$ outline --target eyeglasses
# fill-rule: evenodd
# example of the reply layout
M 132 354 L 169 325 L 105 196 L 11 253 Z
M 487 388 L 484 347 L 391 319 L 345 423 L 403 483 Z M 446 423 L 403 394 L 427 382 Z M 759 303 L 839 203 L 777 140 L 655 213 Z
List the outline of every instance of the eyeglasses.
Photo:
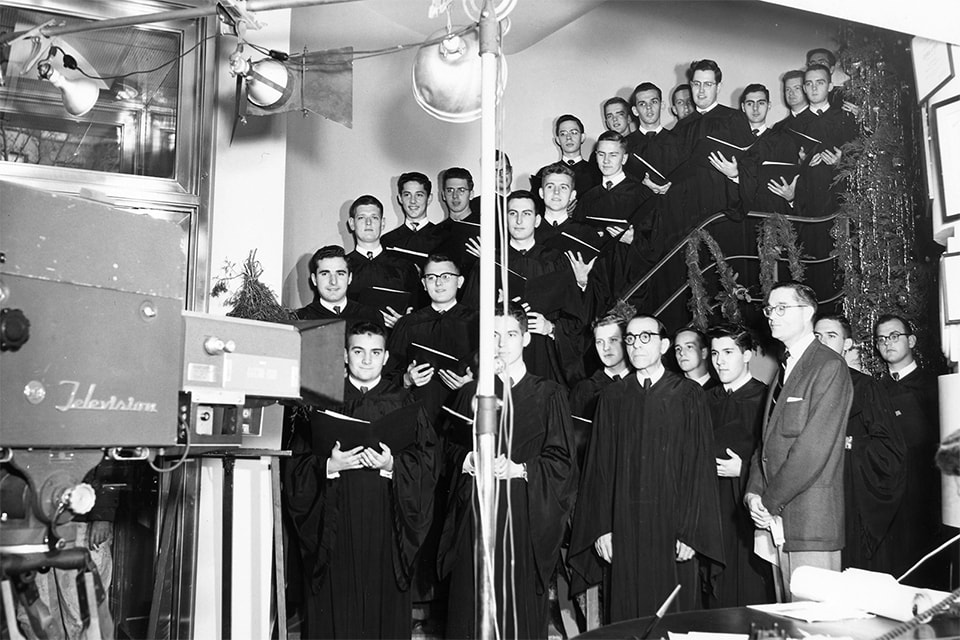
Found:
M 714 87 L 718 84 L 717 82 L 707 81 L 694 81 L 690 83 L 694 89 L 698 89 L 703 88 L 710 89 Z
M 460 187 L 456 188 L 445 188 L 444 191 L 447 195 L 454 195 L 454 194 L 462 196 L 468 192 L 468 189 L 464 187 Z
M 624 333 L 623 341 L 629 346 L 631 346 L 638 342 L 642 344 L 648 344 L 654 336 L 660 338 L 659 334 L 644 331 L 638 334 L 628 333 Z
M 427 283 L 434 284 L 438 282 L 442 284 L 447 284 L 452 280 L 459 277 L 460 274 L 448 272 L 437 274 L 432 273 L 423 275 L 423 278 Z
M 901 337 L 910 335 L 912 334 L 894 331 L 887 335 L 879 335 L 875 337 L 875 341 L 877 345 L 884 345 L 889 342 L 892 344 L 897 342 Z
M 763 313 L 767 318 L 772 317 L 775 311 L 778 317 L 784 316 L 786 309 L 791 308 L 805 307 L 809 305 L 802 304 L 794 305 L 778 304 L 776 305 L 767 305 L 762 308 Z

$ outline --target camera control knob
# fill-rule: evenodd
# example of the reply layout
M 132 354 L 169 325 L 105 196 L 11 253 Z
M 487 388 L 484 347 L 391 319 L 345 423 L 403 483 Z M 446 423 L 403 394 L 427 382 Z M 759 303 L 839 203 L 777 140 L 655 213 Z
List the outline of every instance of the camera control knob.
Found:
M 29 321 L 20 309 L 13 309 L 5 308 L 0 311 L 0 351 L 16 351 L 28 341 L 30 336 L 29 327 L 31 326 Z
M 76 515 L 82 515 L 88 513 L 93 507 L 96 501 L 96 494 L 94 488 L 88 483 L 81 482 L 73 487 L 68 489 L 62 499 L 66 502 L 67 508 Z

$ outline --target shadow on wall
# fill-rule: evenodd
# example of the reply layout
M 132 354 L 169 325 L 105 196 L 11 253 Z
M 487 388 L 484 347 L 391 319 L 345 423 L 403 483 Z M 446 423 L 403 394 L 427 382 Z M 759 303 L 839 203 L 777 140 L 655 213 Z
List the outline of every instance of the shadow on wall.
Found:
M 283 285 L 283 305 L 292 309 L 296 309 L 306 305 L 313 301 L 315 297 L 315 290 L 310 280 L 309 262 L 314 252 L 325 245 L 318 244 L 311 247 L 309 251 L 300 255 L 297 259 L 293 269 L 287 273 Z M 350 200 L 342 203 L 339 208 L 337 231 L 340 238 L 339 243 L 344 249 L 345 253 L 350 253 L 354 247 L 354 241 L 347 225 L 351 203 L 354 201 Z

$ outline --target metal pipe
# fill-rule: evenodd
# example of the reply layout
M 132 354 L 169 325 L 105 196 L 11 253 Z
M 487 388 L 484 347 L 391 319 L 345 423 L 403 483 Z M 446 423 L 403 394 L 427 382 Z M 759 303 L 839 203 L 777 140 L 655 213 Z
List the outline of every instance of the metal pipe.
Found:
M 199 7 L 175 10 L 89 22 L 83 22 L 58 26 L 43 27 L 38 31 L 41 36 L 48 37 L 101 30 L 163 22 L 194 19 L 217 14 L 217 3 Z M 334 4 L 359 1 L 357 0 L 248 0 L 246 9 L 251 12 L 305 7 L 328 4 Z M 0 45 L 16 40 L 30 32 L 22 31 L 0 35 Z
M 479 42 L 481 61 L 481 200 L 480 222 L 481 254 L 477 267 L 480 271 L 480 293 L 478 399 L 477 417 L 475 426 L 477 434 L 477 469 L 476 482 L 479 505 L 478 514 L 478 569 L 479 627 L 477 637 L 483 640 L 493 640 L 496 636 L 496 609 L 494 560 L 496 535 L 495 482 L 493 466 L 495 455 L 497 418 L 494 386 L 495 354 L 493 318 L 495 301 L 495 223 L 497 178 L 495 165 L 497 81 L 500 31 L 492 0 L 485 0 L 479 22 Z

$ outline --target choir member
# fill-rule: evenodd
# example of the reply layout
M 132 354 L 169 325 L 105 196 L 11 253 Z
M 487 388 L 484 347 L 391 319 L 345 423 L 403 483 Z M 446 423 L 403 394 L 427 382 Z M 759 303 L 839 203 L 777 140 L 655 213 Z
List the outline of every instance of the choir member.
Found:
M 409 588 L 413 577 L 414 560 L 432 520 L 435 481 L 441 457 L 432 425 L 408 392 L 390 385 L 381 374 L 388 355 L 383 327 L 370 323 L 357 323 L 348 332 L 345 359 L 347 366 L 343 405 L 337 407 L 338 419 L 325 412 L 313 412 L 310 423 L 297 429 L 284 489 L 300 541 L 306 586 L 305 614 L 300 634 L 305 638 L 411 638 L 411 601 Z M 381 441 L 378 445 L 341 442 L 367 421 L 377 426 L 393 420 L 413 420 L 408 424 L 389 424 L 389 429 L 403 430 L 407 435 L 404 447 L 393 449 Z M 316 449 L 332 437 L 338 438 L 330 449 Z
M 468 276 L 476 262 L 476 257 L 468 250 L 470 239 L 479 237 L 479 212 L 474 213 L 470 207 L 475 185 L 472 174 L 466 169 L 461 167 L 451 167 L 444 171 L 441 180 L 442 188 L 439 196 L 447 208 L 447 218 L 437 225 L 439 233 L 442 239 L 436 251 L 450 256 L 461 268 L 461 275 Z
M 742 506 L 749 462 L 760 439 L 767 387 L 750 375 L 749 364 L 758 345 L 749 331 L 739 325 L 720 325 L 709 330 L 711 359 L 721 384 L 710 390 L 708 396 L 713 426 L 723 540 L 724 567 L 714 581 L 705 580 L 704 605 L 708 608 L 736 607 L 771 602 L 775 597 L 769 564 L 754 553 L 754 527 L 748 511 Z
M 494 579 L 498 636 L 505 638 L 546 638 L 548 630 L 548 589 L 557 564 L 562 536 L 575 492 L 576 467 L 571 429 L 571 416 L 564 388 L 529 372 L 524 363 L 524 347 L 530 343 L 527 313 L 517 305 L 511 304 L 506 312 L 498 305 L 494 325 L 497 359 L 501 366 L 495 390 L 507 415 L 498 420 L 497 456 L 493 466 L 500 493 L 497 503 Z M 466 437 L 449 437 L 446 448 L 448 465 L 459 472 L 451 492 L 449 509 L 441 540 L 439 561 L 442 575 L 450 574 L 450 596 L 446 638 L 475 638 L 477 600 L 474 544 L 479 532 L 474 481 L 477 468 L 476 453 L 461 443 L 472 442 L 470 423 L 461 424 Z M 454 409 L 462 415 L 472 416 L 476 382 L 463 388 Z
M 706 390 L 711 389 L 719 384 L 716 378 L 712 376 L 709 365 L 710 361 L 710 351 L 705 334 L 694 327 L 688 326 L 677 331 L 674 336 L 673 348 L 677 364 L 685 377 L 697 383 Z
M 375 308 L 364 305 L 348 298 L 347 293 L 352 276 L 343 248 L 335 245 L 328 245 L 315 252 L 309 261 L 310 281 L 317 294 L 317 298 L 306 306 L 296 310 L 295 314 L 299 320 L 332 319 L 345 319 L 348 331 L 352 323 L 361 321 L 370 322 L 383 326 L 384 319 L 381 313 Z
M 684 610 L 699 608 L 698 555 L 715 563 L 723 563 L 712 427 L 705 393 L 700 386 L 663 368 L 662 358 L 671 345 L 661 321 L 651 316 L 635 316 L 629 323 L 624 337 L 628 356 L 637 373 L 608 386 L 600 395 L 577 502 L 568 561 L 577 579 L 587 585 L 599 583 L 604 564 L 610 564 L 609 621 L 614 622 L 653 614 L 679 582 L 684 586 L 674 608 Z
M 600 183 L 601 179 L 600 173 L 595 163 L 585 160 L 582 156 L 582 146 L 585 140 L 585 131 L 582 121 L 577 117 L 571 114 L 563 114 L 557 118 L 554 128 L 555 132 L 554 141 L 561 153 L 560 161 L 571 168 L 574 175 L 575 191 L 579 194 L 584 194 L 590 189 Z M 530 177 L 531 191 L 537 193 L 542 185 L 543 174 L 547 164 Z M 577 199 L 573 198 L 570 204 L 571 211 L 575 206 Z
M 694 107 L 691 88 L 689 84 L 681 84 L 676 87 L 671 94 L 671 112 L 677 120 L 676 125 L 694 112 Z
M 399 249 L 399 255 L 411 255 L 402 250 L 415 252 L 423 258 L 435 249 L 442 240 L 437 231 L 437 226 L 428 219 L 428 208 L 432 200 L 432 183 L 426 175 L 418 172 L 402 173 L 398 180 L 398 191 L 397 200 L 402 210 L 404 217 L 402 224 L 383 236 L 383 244 L 389 249 Z M 423 261 L 414 259 L 418 264 Z

